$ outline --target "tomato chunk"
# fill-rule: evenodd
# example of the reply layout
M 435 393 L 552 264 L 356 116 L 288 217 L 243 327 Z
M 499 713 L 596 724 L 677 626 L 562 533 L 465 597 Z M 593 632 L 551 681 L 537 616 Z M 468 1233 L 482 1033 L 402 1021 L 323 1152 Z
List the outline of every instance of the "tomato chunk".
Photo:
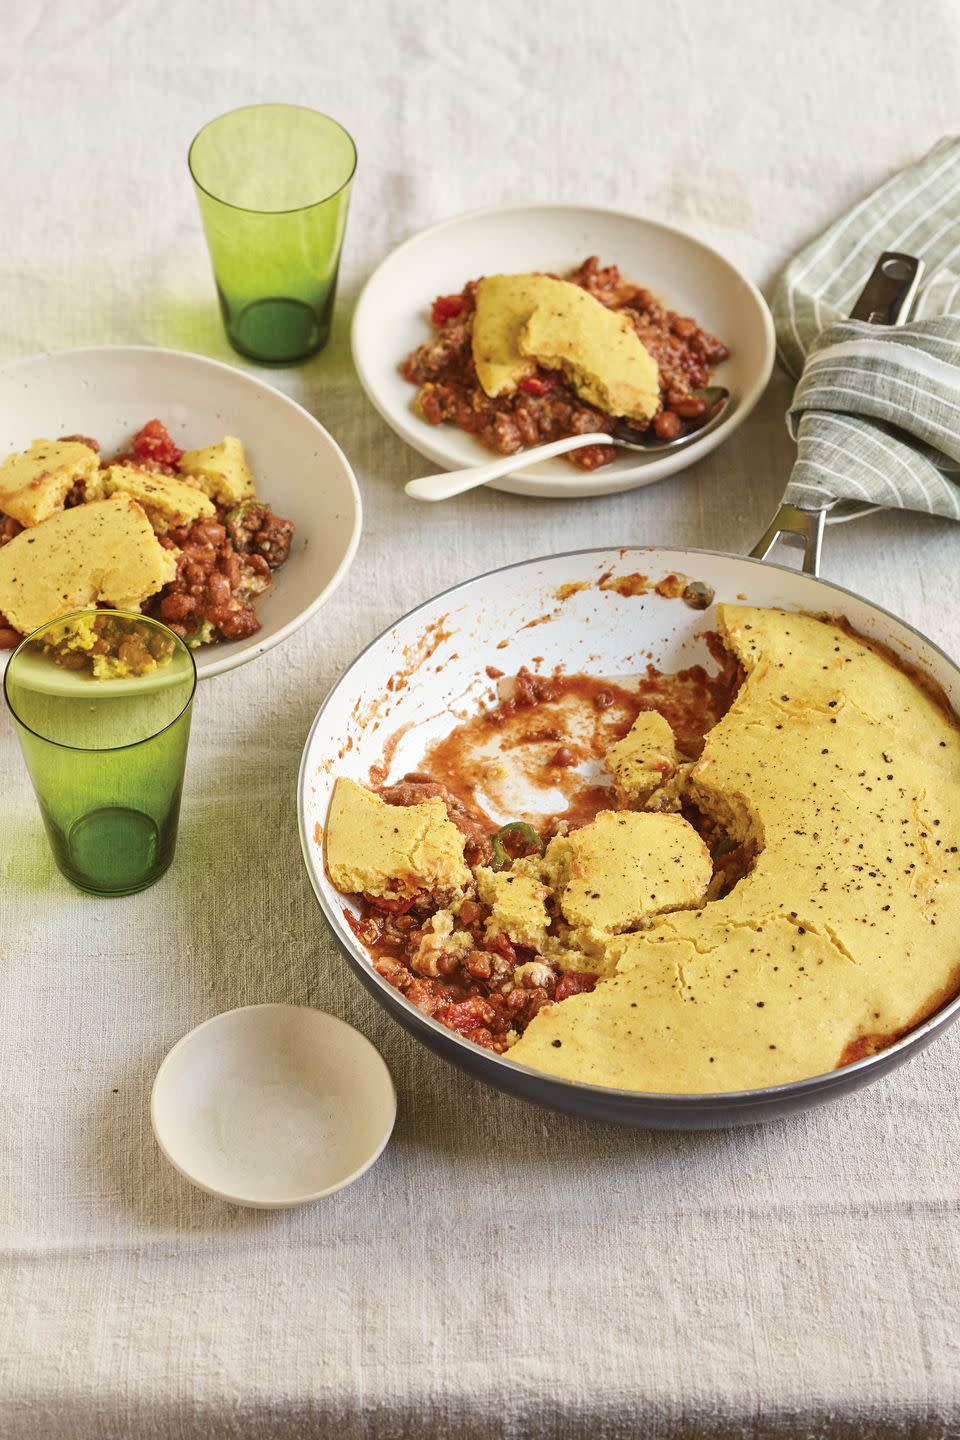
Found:
M 517 961 L 516 950 L 505 932 L 498 932 L 484 940 L 484 948 L 489 952 L 498 954 L 510 964 L 515 965 Z
M 522 379 L 518 382 L 518 388 L 525 393 L 539 398 L 555 390 L 556 382 L 552 377 L 533 376 Z
M 155 418 L 147 422 L 136 435 L 132 444 L 133 453 L 141 460 L 150 460 L 158 463 L 172 466 L 178 463 L 184 452 L 175 444 L 166 427 L 160 420 Z
M 402 915 L 407 913 L 412 907 L 416 897 L 404 898 L 394 898 L 382 896 L 375 896 L 363 891 L 363 897 L 369 905 L 376 909 L 389 914 Z
M 595 987 L 598 979 L 596 974 L 589 972 L 566 971 L 562 975 L 557 985 L 554 998 L 558 1002 L 575 994 L 592 992 Z
M 433 325 L 442 326 L 446 321 L 459 315 L 463 309 L 464 303 L 463 295 L 458 294 L 437 297 L 433 303 L 431 314 Z
M 496 1020 L 496 1010 L 489 1000 L 480 996 L 471 996 L 462 1001 L 452 1001 L 437 1012 L 437 1018 L 450 1029 L 466 1036 L 481 1028 L 487 1029 Z

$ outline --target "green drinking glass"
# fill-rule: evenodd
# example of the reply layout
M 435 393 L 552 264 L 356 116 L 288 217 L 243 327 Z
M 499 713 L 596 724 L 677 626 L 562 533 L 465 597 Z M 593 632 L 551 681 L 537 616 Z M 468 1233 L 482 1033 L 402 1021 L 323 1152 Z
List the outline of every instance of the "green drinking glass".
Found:
M 4 679 L 4 691 L 58 868 L 77 888 L 101 895 L 125 895 L 147 888 L 167 870 L 174 853 L 196 675 L 192 653 L 183 641 L 159 622 L 141 615 L 111 610 L 80 611 L 47 624 L 24 639 L 9 660 Z
M 306 359 L 324 346 L 329 336 L 341 250 L 357 156 L 353 139 L 334 119 L 310 109 L 289 104 L 264 104 L 239 108 L 209 122 L 192 141 L 188 157 L 210 254 L 226 333 L 234 350 L 262 364 L 289 364 Z

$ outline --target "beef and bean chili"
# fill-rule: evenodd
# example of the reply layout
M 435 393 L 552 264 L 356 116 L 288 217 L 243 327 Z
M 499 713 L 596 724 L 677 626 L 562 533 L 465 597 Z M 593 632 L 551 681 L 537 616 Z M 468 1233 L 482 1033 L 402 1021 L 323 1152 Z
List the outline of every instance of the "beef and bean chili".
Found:
M 250 637 L 261 628 L 252 602 L 270 586 L 273 573 L 288 560 L 295 524 L 275 514 L 267 503 L 254 498 L 235 506 L 216 504 L 217 516 L 201 517 L 184 526 L 171 528 L 158 537 L 161 545 L 178 553 L 175 578 L 142 605 L 143 611 L 160 620 L 192 646 Z M 128 450 L 100 463 L 104 466 L 120 464 L 150 473 L 190 481 L 177 467 L 183 453 L 159 419 L 151 419 L 135 434 Z M 0 650 L 17 646 L 22 635 L 0 613 Z M 14 538 L 23 528 L 15 519 L 0 513 L 0 545 Z M 86 497 L 84 481 L 78 481 L 64 499 L 65 508 L 84 503 Z M 101 447 L 95 439 L 80 434 L 61 437 L 83 443 L 99 453 Z
M 584 760 L 600 760 L 608 746 L 624 736 L 642 710 L 655 709 L 670 722 L 682 754 L 692 758 L 700 754 L 705 736 L 728 710 L 743 681 L 743 669 L 712 633 L 708 640 L 720 668 L 712 675 L 699 665 L 669 674 L 650 667 L 626 687 L 606 678 L 578 674 L 536 674 L 524 669 L 509 678 L 496 671 L 498 702 L 462 723 L 428 749 L 421 769 L 387 785 L 376 766 L 370 777 L 383 801 L 407 807 L 438 797 L 463 836 L 466 865 L 504 867 L 560 834 L 589 823 L 600 810 L 621 805 L 611 788 L 575 768 Z M 484 1048 L 504 1054 L 540 1010 L 595 987 L 598 976 L 589 970 L 561 968 L 555 959 L 489 930 L 490 910 L 472 889 L 452 907 L 456 931 L 470 935 L 471 948 L 433 938 L 432 918 L 443 905 L 427 892 L 405 899 L 360 895 L 342 914 L 370 955 L 374 969 L 425 1013 Z M 491 775 L 477 761 L 495 745 L 510 758 L 510 769 L 565 795 L 564 812 L 498 827 L 483 810 L 481 794 Z M 724 895 L 751 866 L 752 855 L 684 799 L 683 816 L 699 830 L 715 863 L 710 899 Z
M 573 434 L 613 431 L 617 419 L 580 399 L 572 385 L 558 371 L 542 368 L 520 382 L 516 393 L 490 398 L 477 378 L 472 351 L 472 329 L 477 281 L 470 281 L 459 294 L 438 296 L 431 309 L 432 336 L 406 358 L 401 367 L 403 377 L 418 387 L 417 406 L 424 419 L 432 425 L 452 423 L 497 453 L 506 454 Z M 708 385 L 713 369 L 729 356 L 727 346 L 701 328 L 696 320 L 669 311 L 645 288 L 624 280 L 617 265 L 602 267 L 595 255 L 561 278 L 580 286 L 609 309 L 623 313 L 632 321 L 640 340 L 658 364 L 662 405 L 651 423 L 658 439 L 674 439 L 685 421 L 696 420 L 708 410 L 705 402 L 692 393 Z M 581 469 L 592 470 L 611 462 L 617 453 L 612 445 L 585 446 L 564 458 Z

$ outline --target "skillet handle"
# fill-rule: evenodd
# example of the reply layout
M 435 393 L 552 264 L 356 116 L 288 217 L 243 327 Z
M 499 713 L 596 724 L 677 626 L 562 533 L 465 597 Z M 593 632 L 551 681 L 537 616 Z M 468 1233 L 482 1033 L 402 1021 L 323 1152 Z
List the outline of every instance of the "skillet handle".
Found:
M 864 288 L 850 313 L 850 318 L 873 324 L 897 326 L 906 322 L 915 299 L 924 268 L 923 260 L 900 252 L 884 252 L 880 257 Z M 826 509 L 815 509 L 783 503 L 765 533 L 749 553 L 751 558 L 766 559 L 781 535 L 799 536 L 803 543 L 802 572 L 818 576 Z
M 765 560 L 780 537 L 787 534 L 801 537 L 803 544 L 802 572 L 815 576 L 819 575 L 822 542 L 826 513 L 825 509 L 811 510 L 790 504 L 782 503 L 768 529 L 749 553 L 751 558 Z

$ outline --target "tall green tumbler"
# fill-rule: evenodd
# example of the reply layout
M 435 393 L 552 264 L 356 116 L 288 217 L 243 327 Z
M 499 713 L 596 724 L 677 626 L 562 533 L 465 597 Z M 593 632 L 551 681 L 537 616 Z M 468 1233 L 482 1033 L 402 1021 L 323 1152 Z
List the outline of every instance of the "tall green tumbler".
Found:
M 283 103 L 242 107 L 209 122 L 191 143 L 188 159 L 206 235 L 228 340 L 238 352 L 260 363 L 287 364 L 301 361 L 323 348 L 328 338 L 356 155 L 353 139 L 334 119 L 307 108 Z
M 64 877 L 83 890 L 104 895 L 125 895 L 148 887 L 168 869 L 175 847 L 196 671 L 192 653 L 180 639 L 159 622 L 135 613 L 94 609 L 55 620 L 29 635 L 14 652 L 5 671 L 4 689 L 56 862 Z

